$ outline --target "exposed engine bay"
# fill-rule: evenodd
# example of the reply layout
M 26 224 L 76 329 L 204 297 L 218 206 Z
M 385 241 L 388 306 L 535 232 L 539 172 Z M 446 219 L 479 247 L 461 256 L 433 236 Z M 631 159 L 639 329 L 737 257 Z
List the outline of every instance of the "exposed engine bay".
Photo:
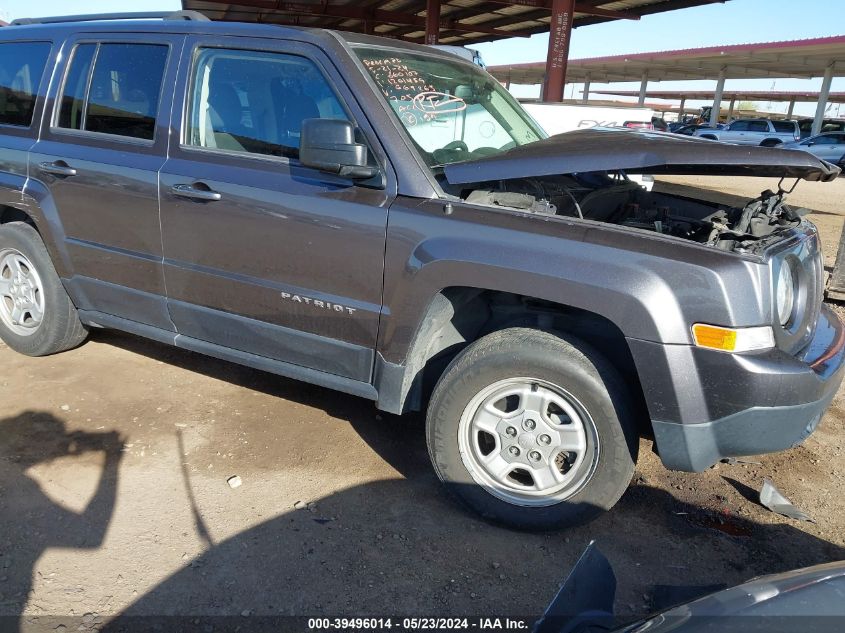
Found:
M 591 173 L 563 176 L 517 179 L 483 183 L 461 191 L 459 195 L 470 204 L 513 209 L 532 213 L 576 217 L 674 236 L 728 251 L 753 252 L 761 248 L 765 238 L 799 225 L 806 210 L 792 208 L 784 203 L 785 191 L 766 191 L 740 208 L 664 193 L 648 191 L 622 174 Z

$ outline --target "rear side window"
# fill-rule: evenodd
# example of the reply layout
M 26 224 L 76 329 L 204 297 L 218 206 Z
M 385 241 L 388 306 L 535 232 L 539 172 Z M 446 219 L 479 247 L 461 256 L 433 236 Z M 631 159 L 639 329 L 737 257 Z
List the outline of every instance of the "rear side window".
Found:
M 117 43 L 113 44 L 81 44 L 74 52 L 63 88 L 60 110 L 55 124 L 59 127 L 147 140 L 153 140 L 163 79 L 168 52 L 167 45 Z
M 748 123 L 748 130 L 752 132 L 768 132 L 769 128 L 767 122 L 763 121 L 753 121 Z
M 281 53 L 222 49 L 200 49 L 197 54 L 190 103 L 190 109 L 185 141 L 189 145 L 211 149 L 297 158 L 302 120 L 312 118 L 344 119 L 348 118 L 330 85 L 316 65 L 306 58 Z
M 773 124 L 776 131 L 780 133 L 794 133 L 796 130 L 795 123 L 791 121 L 772 121 Z
M 0 124 L 29 127 L 32 121 L 37 93 L 51 47 L 49 42 L 10 42 L 0 44 Z

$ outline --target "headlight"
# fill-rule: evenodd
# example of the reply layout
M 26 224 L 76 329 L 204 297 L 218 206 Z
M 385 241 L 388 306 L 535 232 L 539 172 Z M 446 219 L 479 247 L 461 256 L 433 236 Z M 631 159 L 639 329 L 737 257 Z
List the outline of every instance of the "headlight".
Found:
M 795 301 L 795 278 L 791 266 L 787 261 L 783 261 L 781 265 L 776 286 L 776 305 L 779 321 L 782 326 L 786 326 L 792 318 Z

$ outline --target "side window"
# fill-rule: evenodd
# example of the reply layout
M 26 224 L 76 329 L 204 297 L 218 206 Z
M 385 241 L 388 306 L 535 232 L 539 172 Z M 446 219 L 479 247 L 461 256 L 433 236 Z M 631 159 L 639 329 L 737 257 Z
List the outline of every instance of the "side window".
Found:
M 184 142 L 190 146 L 275 156 L 298 157 L 301 124 L 304 119 L 315 118 L 348 119 L 331 86 L 314 63 L 304 57 L 278 53 L 210 48 L 198 50 L 195 61 L 189 110 Z
M 61 104 L 58 122 L 59 127 L 79 130 L 83 129 L 83 115 L 86 95 L 91 66 L 97 46 L 93 44 L 85 44 L 76 47 L 72 56 L 69 70 L 66 77 L 61 99 Z
M 729 130 L 732 131 L 747 131 L 749 128 L 747 121 L 737 121 L 730 125 Z
M 82 44 L 75 49 L 65 81 L 57 123 L 60 127 L 148 140 L 153 140 L 163 77 L 168 53 L 167 45 L 151 44 Z
M 37 92 L 51 47 L 49 42 L 9 42 L 0 44 L 0 124 L 29 127 L 32 122 Z
M 769 124 L 765 121 L 753 121 L 749 123 L 749 131 L 756 132 L 762 132 L 764 133 L 769 132 Z
M 772 124 L 776 132 L 783 133 L 787 133 L 791 134 L 795 133 L 795 123 L 791 121 L 773 121 Z

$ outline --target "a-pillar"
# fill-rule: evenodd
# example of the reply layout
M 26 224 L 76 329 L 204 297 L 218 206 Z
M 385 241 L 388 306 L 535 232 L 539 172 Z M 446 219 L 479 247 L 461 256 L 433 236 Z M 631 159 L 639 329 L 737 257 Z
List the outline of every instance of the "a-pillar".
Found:
M 573 23 L 575 0 L 552 0 L 552 9 L 544 85 L 542 92 L 542 100 L 546 102 L 559 102 L 563 101 L 565 81 Z
M 710 120 L 710 126 L 715 128 L 718 125 L 724 88 L 726 77 L 726 69 L 722 68 L 719 73 Z
M 440 8 L 441 4 L 440 0 L 427 0 L 426 7 L 426 26 L 425 43 L 429 45 L 434 45 L 438 44 L 439 40 L 440 14 Z
M 834 71 L 834 63 L 830 63 L 825 71 L 814 121 L 811 134 L 814 136 L 820 133 L 823 123 L 824 117 L 828 102 Z

